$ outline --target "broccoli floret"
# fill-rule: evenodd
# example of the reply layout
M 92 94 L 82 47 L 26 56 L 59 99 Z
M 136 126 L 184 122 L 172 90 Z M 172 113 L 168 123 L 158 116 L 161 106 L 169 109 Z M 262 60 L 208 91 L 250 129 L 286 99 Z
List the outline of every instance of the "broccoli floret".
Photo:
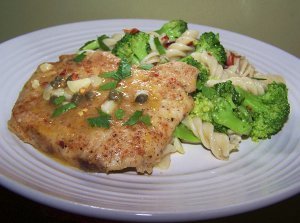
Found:
M 198 77 L 196 85 L 198 90 L 201 90 L 204 85 L 207 81 L 209 76 L 209 71 L 207 67 L 193 58 L 193 57 L 189 55 L 179 60 L 197 68 L 199 71 Z
M 222 126 L 224 126 L 230 129 L 236 133 L 243 135 L 248 135 L 250 132 L 252 128 L 250 123 L 245 119 L 244 120 L 242 116 L 238 116 L 235 111 L 236 107 L 232 105 L 232 101 L 229 101 L 224 98 L 220 97 L 214 100 L 215 105 L 214 109 L 212 113 L 213 122 L 214 122 Z
M 150 51 L 149 38 L 149 34 L 140 31 L 136 33 L 126 33 L 122 39 L 117 42 L 117 43 L 112 50 L 112 53 L 120 58 L 128 61 L 129 63 L 134 64 L 140 64 L 141 61 L 148 55 Z
M 219 34 L 215 34 L 212 32 L 206 32 L 202 34 L 199 39 L 196 43 L 196 52 L 201 52 L 205 51 L 209 53 L 216 58 L 216 59 L 221 65 L 225 65 L 226 59 L 227 59 L 225 50 L 222 44 L 220 43 L 219 38 Z
M 186 31 L 188 27 L 186 22 L 182 20 L 171 20 L 163 25 L 160 29 L 155 31 L 156 32 L 159 34 L 163 34 L 163 33 L 167 35 L 170 41 L 174 41 L 175 40 L 179 37 Z
M 236 91 L 231 82 L 232 81 L 228 81 L 223 83 L 220 83 L 212 87 L 203 87 L 201 92 L 198 93 L 195 97 L 195 105 L 190 115 L 200 117 L 204 121 L 211 122 L 214 126 L 216 131 L 225 132 L 229 129 L 236 133 L 243 135 L 248 135 L 252 129 L 251 124 L 247 118 L 245 118 L 249 116 L 244 115 L 244 116 L 239 113 L 241 105 L 239 103 L 241 100 L 241 95 Z
M 199 117 L 204 121 L 211 122 L 214 126 L 216 131 L 225 132 L 229 129 L 236 133 L 249 137 L 254 141 L 270 138 L 281 130 L 288 119 L 290 111 L 290 105 L 288 101 L 288 93 L 286 85 L 282 83 L 272 83 L 267 86 L 266 92 L 262 95 L 255 95 L 238 87 L 234 87 L 230 81 L 217 84 L 212 87 L 208 87 L 204 86 L 200 92 L 195 97 L 195 105 L 190 115 Z
M 288 101 L 288 91 L 286 85 L 282 83 L 275 83 L 275 82 L 268 85 L 266 91 L 263 95 L 254 95 L 238 87 L 237 90 L 244 98 L 242 105 L 246 107 L 249 112 L 251 113 L 253 121 L 252 126 L 252 130 L 250 134 L 251 139 L 255 141 L 262 139 L 266 139 L 279 132 L 283 127 L 288 118 L 290 111 L 290 105 Z

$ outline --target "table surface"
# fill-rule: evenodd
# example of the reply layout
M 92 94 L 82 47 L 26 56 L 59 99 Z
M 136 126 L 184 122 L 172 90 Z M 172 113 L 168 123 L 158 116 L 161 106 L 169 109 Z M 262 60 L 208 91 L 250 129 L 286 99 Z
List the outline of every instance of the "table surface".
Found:
M 106 1 L 88 0 L 84 1 L 78 0 L 54 0 L 50 1 L 30 0 L 25 1 L 19 0 L 0 0 L 0 43 L 16 36 L 43 28 L 51 26 L 80 21 L 103 19 L 124 18 L 162 19 L 167 20 L 179 18 L 191 23 L 206 25 L 228 30 L 246 35 L 263 41 L 278 47 L 300 58 L 300 26 L 300 0 L 229 0 L 225 1 L 219 0 L 204 0 L 200 1 L 194 0 L 183 1 L 173 0 L 153 0 L 149 1 L 127 0 L 112 0 Z M 112 223 L 113 221 L 89 218 L 65 212 L 33 202 L 1 187 L 0 192 L 0 222 L 103 222 Z M 300 194 L 277 204 L 251 212 L 229 217 L 204 221 L 208 223 L 233 222 L 300 222 Z
M 7 222 L 11 223 L 20 222 L 26 222 L 61 223 L 65 222 L 80 223 L 119 223 L 116 221 L 101 219 L 97 219 L 69 213 L 34 202 L 11 192 L 9 190 L 0 187 L 0 222 Z M 227 217 L 202 221 L 196 221 L 193 223 L 254 223 L 258 222 L 269 223 L 279 223 L 300 222 L 300 195 L 298 195 L 268 207 L 246 213 L 236 215 Z

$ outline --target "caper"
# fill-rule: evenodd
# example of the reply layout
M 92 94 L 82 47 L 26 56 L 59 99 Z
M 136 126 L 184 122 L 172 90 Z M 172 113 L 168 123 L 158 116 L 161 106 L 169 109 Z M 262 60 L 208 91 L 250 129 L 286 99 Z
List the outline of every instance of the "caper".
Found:
M 115 100 L 113 101 L 121 100 L 122 98 L 122 92 L 121 92 L 117 90 L 114 89 L 110 91 L 108 97 L 109 100 Z
M 50 84 L 53 88 L 57 89 L 58 88 L 62 88 L 66 87 L 66 82 L 64 77 L 60 76 L 56 76 L 53 81 L 50 82 Z
M 142 104 L 146 102 L 148 99 L 148 95 L 144 93 L 140 93 L 142 94 L 137 95 L 135 99 L 135 102 L 138 103 Z
M 71 101 L 71 102 L 75 103 L 77 106 L 83 98 L 83 95 L 78 93 L 76 93 L 72 96 Z
M 95 98 L 97 96 L 97 92 L 93 91 L 89 91 L 85 93 L 85 96 L 87 100 L 91 100 Z

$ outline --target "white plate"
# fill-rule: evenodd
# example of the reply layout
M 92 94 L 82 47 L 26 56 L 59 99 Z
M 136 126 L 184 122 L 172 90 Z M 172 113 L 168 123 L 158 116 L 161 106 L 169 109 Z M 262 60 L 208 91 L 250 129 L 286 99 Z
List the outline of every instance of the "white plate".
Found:
M 175 221 L 205 219 L 235 214 L 259 208 L 279 201 L 294 195 L 300 192 L 300 171 L 299 118 L 300 90 L 299 85 L 300 63 L 299 59 L 279 49 L 248 37 L 215 28 L 190 24 L 189 29 L 196 29 L 201 32 L 212 31 L 220 33 L 221 40 L 225 47 L 236 51 L 248 57 L 251 62 L 261 71 L 282 74 L 286 78 L 289 89 L 289 96 L 291 104 L 291 115 L 289 120 L 282 131 L 270 140 L 258 143 L 254 143 L 248 140 L 242 143 L 239 152 L 232 155 L 229 161 L 218 161 L 206 150 L 199 146 L 185 146 L 186 155 L 173 155 L 170 169 L 163 171 L 155 170 L 152 175 L 137 175 L 132 172 L 117 174 L 87 173 L 61 165 L 28 145 L 23 143 L 7 130 L 7 122 L 10 117 L 11 110 L 23 85 L 40 63 L 47 61 L 58 61 L 58 55 L 75 52 L 83 43 L 102 34 L 110 35 L 119 32 L 123 29 L 135 27 L 145 31 L 156 30 L 165 21 L 149 20 L 104 20 L 77 23 L 58 26 L 41 30 L 24 35 L 0 44 L 1 59 L 0 64 L 1 85 L 0 92 L 0 117 L 1 123 L 0 138 L 0 160 L 1 184 L 6 187 L 28 198 L 63 210 L 94 217 L 124 220 L 153 221 Z

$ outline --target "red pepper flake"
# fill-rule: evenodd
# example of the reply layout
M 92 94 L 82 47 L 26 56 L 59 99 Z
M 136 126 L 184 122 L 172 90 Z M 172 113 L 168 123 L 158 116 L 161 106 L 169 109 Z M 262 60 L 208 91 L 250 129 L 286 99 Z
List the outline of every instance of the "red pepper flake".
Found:
M 169 82 L 173 84 L 177 82 L 176 78 L 173 77 L 169 79 L 171 81 Z
M 123 31 L 126 33 L 131 34 L 135 34 L 140 32 L 140 30 L 136 28 L 132 28 L 134 29 L 124 29 Z
M 65 148 L 66 146 L 64 142 L 65 141 L 60 140 L 58 143 L 58 144 L 61 148 Z
M 234 57 L 235 57 L 233 53 L 231 51 L 230 53 L 227 57 L 226 64 L 226 66 L 230 66 L 234 64 Z
M 169 42 L 163 43 L 163 45 L 166 49 L 167 48 L 176 41 L 171 41 Z
M 41 85 L 42 87 L 46 87 L 49 83 L 50 82 L 42 82 Z
M 72 73 L 70 76 L 70 78 L 72 81 L 77 80 L 79 79 L 79 75 L 76 73 Z
M 162 45 L 166 48 L 168 48 L 171 44 L 175 42 L 176 41 L 170 41 L 168 36 L 166 35 L 162 37 L 161 36 Z
M 187 46 L 194 46 L 194 42 L 192 41 L 188 43 L 187 42 Z
M 66 69 L 62 70 L 64 71 L 61 71 L 59 75 L 61 76 L 65 76 L 67 73 Z
M 161 41 L 164 42 L 168 42 L 169 41 L 169 37 L 166 35 L 162 37 L 161 36 Z

